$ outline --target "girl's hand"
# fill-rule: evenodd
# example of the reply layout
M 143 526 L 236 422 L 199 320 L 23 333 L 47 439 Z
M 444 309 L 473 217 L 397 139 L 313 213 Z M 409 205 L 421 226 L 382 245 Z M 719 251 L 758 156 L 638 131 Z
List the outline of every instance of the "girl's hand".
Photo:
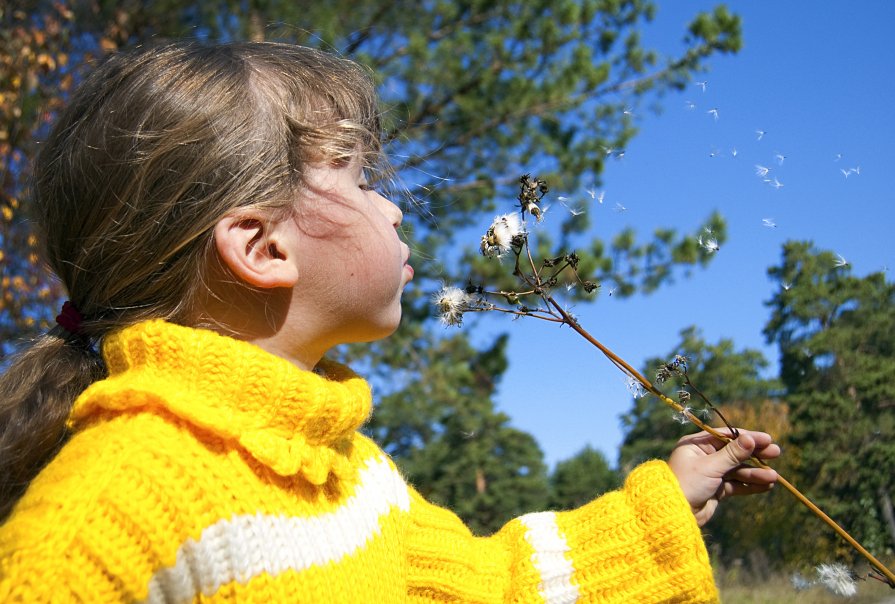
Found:
M 761 459 L 771 459 L 780 455 L 780 447 L 773 443 L 771 436 L 762 432 L 739 430 L 739 438 L 726 443 L 706 432 L 685 436 L 679 440 L 667 463 L 676 476 L 696 518 L 698 525 L 702 526 L 712 517 L 720 500 L 733 495 L 745 495 L 764 492 L 772 488 L 777 479 L 777 472 L 771 469 L 756 467 L 743 463 L 753 455 Z M 730 434 L 727 429 L 718 429 L 719 433 Z

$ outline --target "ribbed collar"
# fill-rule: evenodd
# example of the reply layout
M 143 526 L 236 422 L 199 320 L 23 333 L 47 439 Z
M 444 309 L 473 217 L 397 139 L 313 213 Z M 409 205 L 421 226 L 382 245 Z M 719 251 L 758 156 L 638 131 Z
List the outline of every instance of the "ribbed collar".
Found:
M 304 371 L 285 360 L 248 343 L 205 330 L 184 327 L 157 320 L 134 325 L 105 338 L 102 350 L 110 377 L 92 384 L 76 401 L 68 422 L 73 431 L 100 420 L 109 412 L 166 411 L 221 438 L 238 443 L 256 459 L 284 477 L 301 473 L 313 484 L 324 484 L 331 472 L 338 476 L 350 470 L 347 457 L 352 435 L 363 423 L 371 411 L 371 392 L 367 383 L 344 366 L 323 361 L 317 372 Z

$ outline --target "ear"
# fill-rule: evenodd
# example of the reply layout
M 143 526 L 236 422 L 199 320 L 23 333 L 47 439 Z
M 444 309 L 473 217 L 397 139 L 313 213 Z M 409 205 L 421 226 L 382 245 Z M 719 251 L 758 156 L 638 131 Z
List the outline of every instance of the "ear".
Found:
M 283 222 L 274 222 L 260 212 L 239 212 L 225 216 L 214 226 L 214 240 L 217 251 L 224 264 L 240 279 L 249 285 L 265 289 L 292 287 L 298 282 L 298 268 L 293 252 L 292 239 L 296 234 Z

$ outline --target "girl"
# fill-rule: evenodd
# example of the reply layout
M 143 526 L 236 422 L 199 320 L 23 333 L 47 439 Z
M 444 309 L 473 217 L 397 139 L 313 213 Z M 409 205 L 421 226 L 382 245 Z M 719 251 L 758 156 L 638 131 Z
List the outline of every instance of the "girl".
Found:
M 408 248 L 397 236 L 400 209 L 367 186 L 365 171 L 381 165 L 376 99 L 368 74 L 351 62 L 310 49 L 278 44 L 244 43 L 219 46 L 173 45 L 110 57 L 86 79 L 54 127 L 34 167 L 33 199 L 49 263 L 70 294 L 54 329 L 19 357 L 0 382 L 0 514 L 0 602 L 374 601 L 551 602 L 704 602 L 718 599 L 700 529 L 724 496 L 762 491 L 774 484 L 775 472 L 741 465 L 753 451 L 768 459 L 780 453 L 767 434 L 748 432 L 726 445 L 704 434 L 683 438 L 667 463 L 653 460 L 632 471 L 623 488 L 572 512 L 523 515 L 489 538 L 475 538 L 452 513 L 427 503 L 404 481 L 389 458 L 357 431 L 371 411 L 371 389 L 347 368 L 322 360 L 326 350 L 340 343 L 369 341 L 389 335 L 399 323 L 401 291 L 412 278 Z

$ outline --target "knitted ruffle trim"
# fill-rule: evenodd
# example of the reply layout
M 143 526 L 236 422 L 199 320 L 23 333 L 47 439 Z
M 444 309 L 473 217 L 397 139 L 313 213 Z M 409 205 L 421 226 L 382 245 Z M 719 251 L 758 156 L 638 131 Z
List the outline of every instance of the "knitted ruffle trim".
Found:
M 257 460 L 282 476 L 303 475 L 310 483 L 324 484 L 331 473 L 342 478 L 352 471 L 349 457 L 353 436 L 372 410 L 369 384 L 345 366 L 323 361 L 316 372 L 302 370 L 291 363 L 256 346 L 206 330 L 185 327 L 161 321 L 147 321 L 122 330 L 104 339 L 103 352 L 110 377 L 91 385 L 75 402 L 68 424 L 74 431 L 112 414 L 165 411 L 224 440 L 236 442 Z

